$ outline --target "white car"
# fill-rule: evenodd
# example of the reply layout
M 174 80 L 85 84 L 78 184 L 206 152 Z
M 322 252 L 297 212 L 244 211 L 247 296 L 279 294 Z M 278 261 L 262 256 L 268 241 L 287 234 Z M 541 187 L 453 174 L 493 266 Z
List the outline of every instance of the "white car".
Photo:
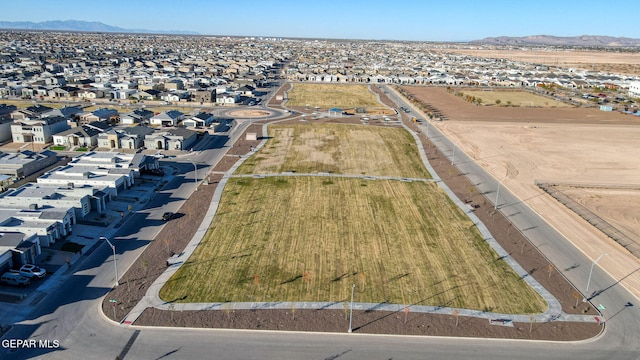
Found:
M 20 274 L 31 279 L 35 278 L 39 279 L 43 278 L 46 274 L 46 270 L 35 265 L 31 264 L 27 264 L 22 266 L 19 270 Z

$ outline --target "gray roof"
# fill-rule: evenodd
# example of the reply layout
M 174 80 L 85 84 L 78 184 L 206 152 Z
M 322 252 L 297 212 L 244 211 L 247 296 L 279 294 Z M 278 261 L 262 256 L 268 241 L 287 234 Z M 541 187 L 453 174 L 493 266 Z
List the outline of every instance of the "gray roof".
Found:
M 172 135 L 178 136 L 182 136 L 185 139 L 189 138 L 192 136 L 196 135 L 195 131 L 183 128 L 173 128 L 166 130 L 166 132 Z
M 129 135 L 145 136 L 146 135 L 152 134 L 155 130 L 152 128 L 144 126 L 130 126 L 132 127 L 127 127 L 122 129 L 123 132 Z

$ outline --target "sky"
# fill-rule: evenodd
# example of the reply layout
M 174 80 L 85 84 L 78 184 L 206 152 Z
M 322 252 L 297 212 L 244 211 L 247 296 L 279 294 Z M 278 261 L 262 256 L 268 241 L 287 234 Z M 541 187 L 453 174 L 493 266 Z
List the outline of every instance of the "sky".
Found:
M 620 37 L 640 38 L 640 26 L 635 25 L 640 11 L 640 0 L 581 0 L 508 0 L 459 0 L 455 1 L 413 0 L 326 0 L 322 1 L 288 0 L 247 0 L 241 1 L 219 0 L 117 0 L 95 1 L 63 0 L 0 0 L 0 21 L 23 21 L 74 20 L 95 21 L 128 29 L 195 31 L 203 35 L 218 35 L 349 39 L 407 40 L 416 41 L 467 41 L 498 36 L 552 35 L 557 36 L 601 35 Z

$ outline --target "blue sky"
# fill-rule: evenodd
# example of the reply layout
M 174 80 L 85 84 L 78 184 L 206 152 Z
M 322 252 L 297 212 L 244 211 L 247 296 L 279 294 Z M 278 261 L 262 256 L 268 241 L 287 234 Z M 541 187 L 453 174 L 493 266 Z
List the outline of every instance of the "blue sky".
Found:
M 608 1 L 538 0 L 483 1 L 479 0 L 436 1 L 426 0 L 418 1 L 400 0 L 382 1 L 348 0 L 300 1 L 284 0 L 241 1 L 217 0 L 117 0 L 95 1 L 61 0 L 2 0 L 0 4 L 0 21 L 21 21 L 74 20 L 97 21 L 124 28 L 158 30 L 186 30 L 208 35 L 221 35 L 332 38 L 435 41 L 467 41 L 492 36 L 554 35 L 558 36 L 603 35 L 640 38 L 640 27 L 635 25 L 640 11 L 640 0 L 612 0 Z

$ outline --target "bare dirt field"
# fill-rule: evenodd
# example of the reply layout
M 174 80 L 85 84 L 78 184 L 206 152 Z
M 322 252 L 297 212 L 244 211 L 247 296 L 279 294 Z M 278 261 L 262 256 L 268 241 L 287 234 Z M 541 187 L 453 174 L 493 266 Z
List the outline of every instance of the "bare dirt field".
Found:
M 556 186 L 556 188 L 611 224 L 626 236 L 640 243 L 640 213 L 638 210 L 638 204 L 640 204 L 640 192 L 636 189 L 589 188 L 577 186 Z
M 605 252 L 611 255 L 599 263 L 616 279 L 624 279 L 624 285 L 640 295 L 640 274 L 634 271 L 640 266 L 639 260 L 595 228 L 549 196 L 535 185 L 535 180 L 600 184 L 640 184 L 638 165 L 640 153 L 637 143 L 640 133 L 640 120 L 621 114 L 601 112 L 594 109 L 563 109 L 507 108 L 479 107 L 465 102 L 441 89 L 412 87 L 405 89 L 426 102 L 436 104 L 450 120 L 433 123 L 455 140 L 457 144 L 498 179 L 506 178 L 503 184 L 521 199 L 526 199 L 527 203 L 590 257 L 595 258 Z M 608 208 L 626 207 L 630 211 L 640 214 L 640 205 L 626 201 L 620 202 L 621 197 L 602 195 L 601 201 L 609 203 Z M 626 217 L 617 220 L 620 225 L 638 233 L 640 227 L 635 218 Z
M 517 50 L 511 49 L 507 50 L 489 49 L 457 49 L 449 52 L 489 58 L 501 58 L 546 65 L 551 66 L 574 67 L 587 70 L 616 72 L 636 75 L 640 74 L 640 57 L 640 53 L 619 52 L 611 51 L 585 51 L 575 50 L 555 51 L 533 50 Z

